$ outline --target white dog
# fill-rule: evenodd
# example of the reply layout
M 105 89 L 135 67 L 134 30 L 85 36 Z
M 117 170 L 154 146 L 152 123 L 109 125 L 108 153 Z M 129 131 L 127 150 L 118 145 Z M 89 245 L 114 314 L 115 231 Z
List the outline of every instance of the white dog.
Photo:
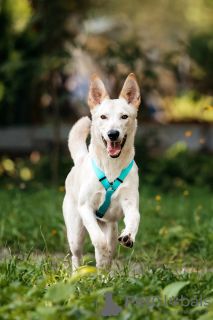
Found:
M 134 161 L 134 140 L 137 124 L 136 116 L 140 101 L 140 90 L 135 75 L 131 74 L 127 77 L 122 90 L 119 99 L 110 99 L 102 81 L 97 75 L 92 76 L 88 97 L 88 103 L 90 107 L 92 116 L 92 125 L 89 117 L 83 117 L 75 124 L 70 132 L 68 145 L 74 162 L 74 166 L 66 179 L 66 193 L 63 204 L 63 212 L 66 225 L 69 244 L 72 254 L 72 262 L 73 270 L 80 266 L 80 259 L 82 255 L 82 249 L 87 231 L 95 248 L 96 264 L 98 268 L 109 268 L 115 253 L 118 239 L 124 247 L 132 248 L 138 229 L 140 219 L 139 208 L 139 197 L 138 186 L 139 182 L 137 166 Z M 118 238 L 117 222 L 124 216 L 125 228 Z M 91 128 L 91 142 L 88 150 L 86 144 L 86 139 Z

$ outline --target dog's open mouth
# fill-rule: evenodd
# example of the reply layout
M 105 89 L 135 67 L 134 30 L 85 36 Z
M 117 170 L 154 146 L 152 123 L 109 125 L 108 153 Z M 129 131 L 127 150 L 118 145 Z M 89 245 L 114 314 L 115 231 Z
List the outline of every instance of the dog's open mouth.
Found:
M 119 141 L 106 141 L 102 135 L 102 139 L 106 148 L 107 148 L 108 155 L 113 158 L 116 158 L 120 156 L 122 148 L 124 147 L 126 141 L 127 135 L 125 135 L 122 141 L 118 142 Z

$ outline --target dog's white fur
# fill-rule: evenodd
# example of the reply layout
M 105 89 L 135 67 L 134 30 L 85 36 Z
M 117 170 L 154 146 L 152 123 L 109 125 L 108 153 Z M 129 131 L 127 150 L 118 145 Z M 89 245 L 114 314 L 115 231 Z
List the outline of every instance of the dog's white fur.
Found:
M 104 85 L 98 76 L 94 75 L 91 81 L 88 98 L 92 116 L 92 126 L 90 119 L 86 117 L 81 118 L 73 127 L 69 135 L 69 148 L 74 162 L 74 166 L 68 175 L 66 181 L 66 193 L 63 204 L 63 212 L 67 230 L 68 241 L 72 254 L 72 265 L 74 269 L 80 266 L 80 259 L 82 255 L 82 249 L 87 231 L 95 248 L 96 263 L 97 267 L 110 267 L 114 255 L 116 250 L 118 235 L 117 222 L 124 216 L 125 228 L 121 234 L 121 243 L 125 246 L 124 236 L 128 236 L 128 241 L 134 242 L 138 229 L 140 218 L 139 210 L 138 175 L 138 169 L 135 163 L 124 181 L 112 195 L 110 206 L 102 219 L 96 217 L 95 213 L 104 201 L 106 192 L 103 186 L 99 181 L 93 169 L 91 159 L 93 158 L 96 164 L 105 174 L 109 182 L 113 182 L 120 174 L 122 170 L 128 166 L 134 157 L 134 140 L 137 124 L 136 116 L 138 107 L 140 103 L 140 91 L 134 74 L 130 74 L 126 80 L 119 99 L 110 100 Z M 107 154 L 107 150 L 101 136 L 103 136 L 106 141 L 110 141 L 107 132 L 110 130 L 118 130 L 120 134 L 118 140 L 121 141 L 127 135 L 126 142 L 118 158 L 112 158 Z M 86 144 L 86 139 L 91 128 L 91 141 L 88 152 Z M 128 119 L 121 119 L 122 115 L 128 115 Z M 105 115 L 107 119 L 102 119 L 100 115 Z

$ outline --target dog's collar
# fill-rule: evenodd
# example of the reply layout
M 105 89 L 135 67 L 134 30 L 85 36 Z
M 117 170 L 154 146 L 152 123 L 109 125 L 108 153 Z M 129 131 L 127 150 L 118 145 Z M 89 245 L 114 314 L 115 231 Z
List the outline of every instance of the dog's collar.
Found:
M 106 194 L 104 203 L 102 204 L 96 213 L 96 216 L 99 218 L 103 218 L 103 217 L 109 206 L 110 205 L 111 197 L 115 190 L 118 188 L 130 171 L 133 165 L 134 161 L 133 159 L 128 166 L 128 167 L 122 170 L 118 178 L 116 178 L 113 184 L 109 183 L 105 175 L 101 170 L 96 164 L 94 160 L 92 158 L 92 165 L 96 175 L 99 180 L 102 184 L 106 190 Z

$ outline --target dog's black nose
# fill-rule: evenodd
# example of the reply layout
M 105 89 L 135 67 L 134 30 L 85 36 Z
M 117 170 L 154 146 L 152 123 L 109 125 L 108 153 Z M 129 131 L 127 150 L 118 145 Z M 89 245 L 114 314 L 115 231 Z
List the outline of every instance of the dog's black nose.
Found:
M 118 139 L 119 135 L 119 131 L 115 130 L 109 130 L 108 132 L 108 136 L 111 141 L 116 141 Z

